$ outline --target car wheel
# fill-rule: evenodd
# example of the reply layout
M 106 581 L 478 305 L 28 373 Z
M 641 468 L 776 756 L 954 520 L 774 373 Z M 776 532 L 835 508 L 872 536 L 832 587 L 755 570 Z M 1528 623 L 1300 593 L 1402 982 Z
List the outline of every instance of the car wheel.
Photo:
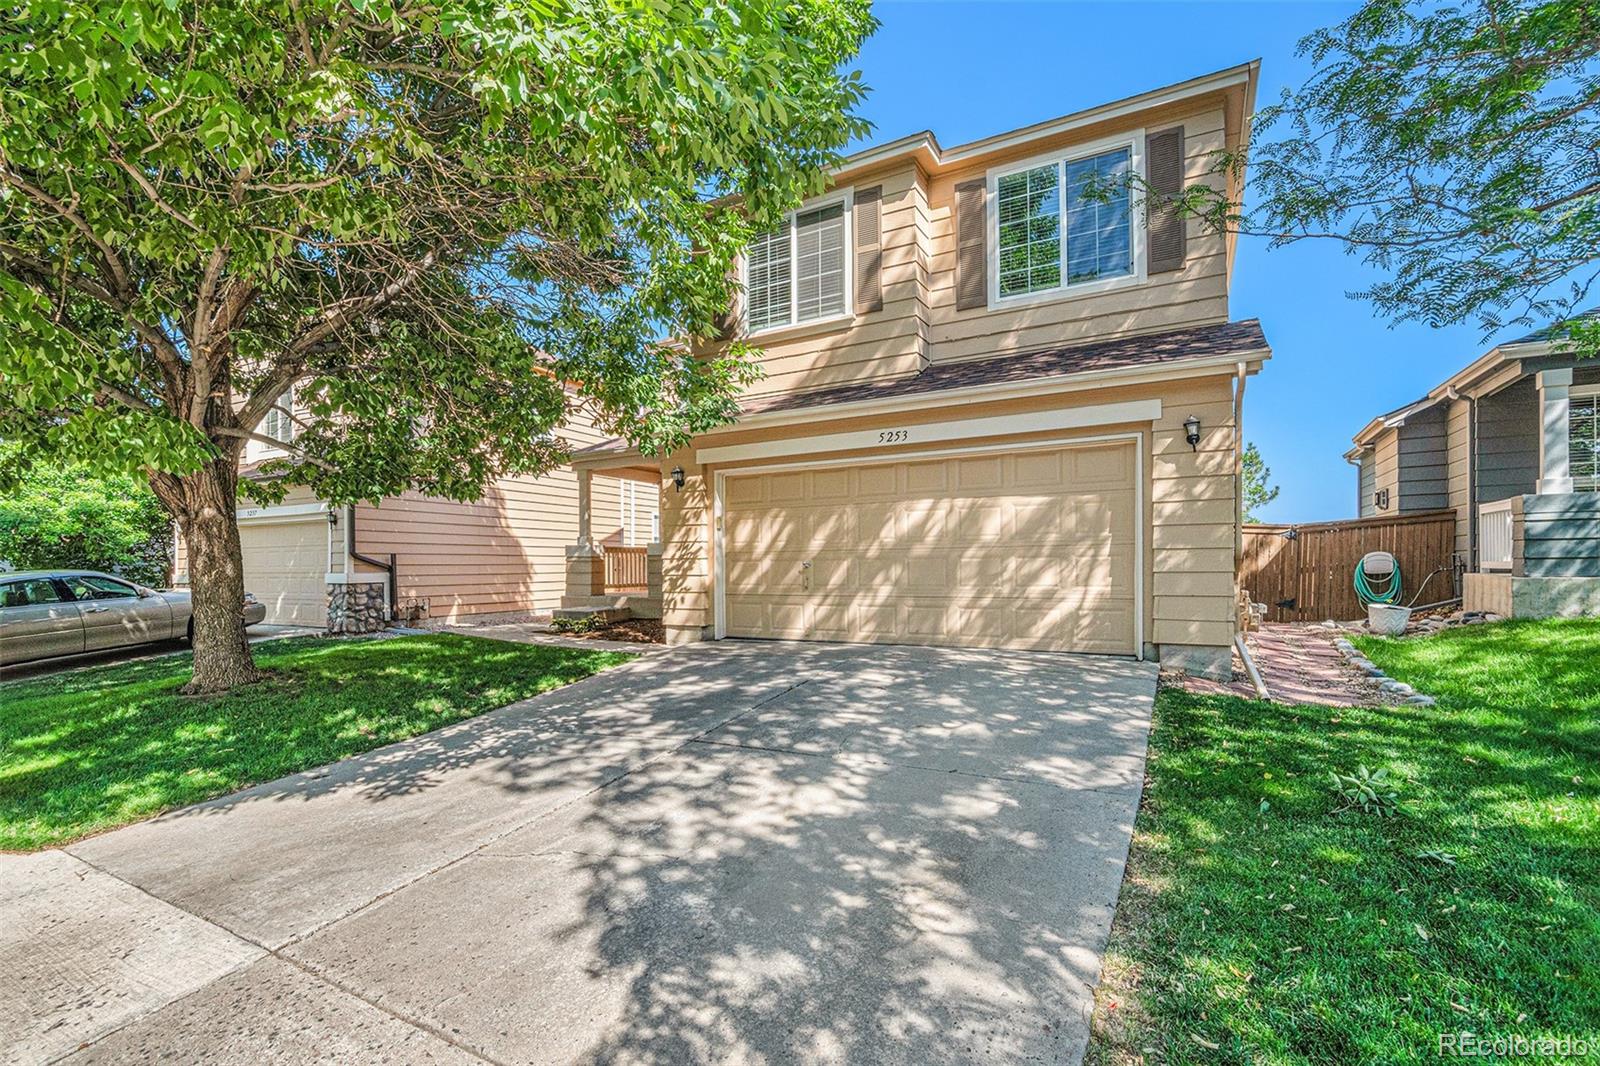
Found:
M 194 637 L 194 622 L 192 616 L 187 623 L 186 639 L 192 646 Z

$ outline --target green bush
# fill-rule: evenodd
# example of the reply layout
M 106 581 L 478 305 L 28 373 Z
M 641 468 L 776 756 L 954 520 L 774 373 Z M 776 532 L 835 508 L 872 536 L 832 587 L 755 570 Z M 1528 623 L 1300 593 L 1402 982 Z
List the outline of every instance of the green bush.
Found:
M 52 468 L 37 464 L 26 473 L 18 489 L 0 494 L 0 559 L 16 569 L 83 568 L 116 573 L 143 584 L 159 586 L 166 584 L 171 563 L 172 523 L 146 484 L 130 476 L 95 477 L 80 467 Z

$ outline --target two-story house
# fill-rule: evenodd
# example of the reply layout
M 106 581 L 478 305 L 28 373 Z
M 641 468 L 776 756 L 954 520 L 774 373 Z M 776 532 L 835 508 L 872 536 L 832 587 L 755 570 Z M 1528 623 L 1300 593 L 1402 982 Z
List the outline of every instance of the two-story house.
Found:
M 1258 322 L 1228 320 L 1234 241 L 1156 201 L 1147 213 L 1140 178 L 1158 195 L 1198 182 L 1236 184 L 1242 176 L 1217 173 L 1217 154 L 1244 144 L 1259 65 L 1252 63 L 950 149 L 928 131 L 852 155 L 833 173 L 831 190 L 791 213 L 781 228 L 754 241 L 743 258 L 739 330 L 763 349 L 764 378 L 748 391 L 738 420 L 665 457 L 644 457 L 612 441 L 577 455 L 581 501 L 596 475 L 646 478 L 661 486 L 661 548 L 650 573 L 669 641 L 750 637 L 1060 650 L 1154 657 L 1197 672 L 1227 672 L 1235 633 L 1241 412 L 1246 382 L 1271 354 Z M 582 514 L 580 542 L 569 549 L 567 603 L 602 603 L 603 554 Z

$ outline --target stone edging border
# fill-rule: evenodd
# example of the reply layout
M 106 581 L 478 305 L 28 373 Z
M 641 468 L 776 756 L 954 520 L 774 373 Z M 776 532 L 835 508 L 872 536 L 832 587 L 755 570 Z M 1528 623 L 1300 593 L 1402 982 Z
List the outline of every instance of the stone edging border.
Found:
M 1404 704 L 1419 706 L 1433 706 L 1437 702 L 1435 697 L 1420 693 L 1408 684 L 1389 677 L 1348 639 L 1340 638 L 1335 641 L 1335 646 L 1348 664 L 1362 672 L 1378 684 L 1381 693 L 1401 699 Z

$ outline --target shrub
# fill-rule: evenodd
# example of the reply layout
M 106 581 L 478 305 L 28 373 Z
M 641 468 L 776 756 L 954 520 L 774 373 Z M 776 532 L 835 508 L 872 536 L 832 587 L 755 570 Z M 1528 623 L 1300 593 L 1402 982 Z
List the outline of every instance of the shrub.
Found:
M 0 559 L 17 569 L 81 568 L 113 572 L 140 583 L 158 586 L 165 584 L 171 564 L 172 524 L 146 484 L 130 476 L 94 477 L 79 467 L 51 468 L 35 464 L 15 491 L 0 494 Z

